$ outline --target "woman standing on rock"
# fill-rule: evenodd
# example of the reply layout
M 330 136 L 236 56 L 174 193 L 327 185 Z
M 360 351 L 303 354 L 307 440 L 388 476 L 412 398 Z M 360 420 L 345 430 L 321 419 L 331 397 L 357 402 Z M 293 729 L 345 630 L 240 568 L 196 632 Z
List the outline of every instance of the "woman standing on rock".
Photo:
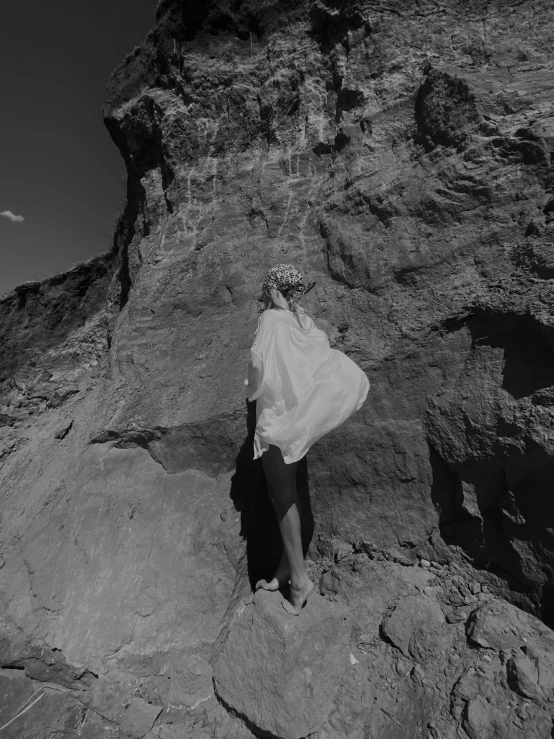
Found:
M 314 587 L 306 573 L 301 537 L 301 529 L 296 481 L 297 464 L 314 442 L 343 422 L 362 406 L 370 386 L 366 376 L 356 364 L 340 351 L 331 349 L 327 335 L 317 328 L 295 299 L 308 292 L 315 283 L 306 285 L 300 272 L 293 265 L 279 264 L 268 271 L 263 283 L 264 311 L 260 317 L 248 367 L 247 396 L 250 401 L 256 400 L 256 427 L 254 439 L 254 459 L 261 456 L 270 495 L 277 514 L 284 547 L 279 566 L 272 581 L 260 580 L 255 589 L 277 590 L 290 580 L 290 603 L 284 601 L 283 606 L 290 614 L 298 615 Z

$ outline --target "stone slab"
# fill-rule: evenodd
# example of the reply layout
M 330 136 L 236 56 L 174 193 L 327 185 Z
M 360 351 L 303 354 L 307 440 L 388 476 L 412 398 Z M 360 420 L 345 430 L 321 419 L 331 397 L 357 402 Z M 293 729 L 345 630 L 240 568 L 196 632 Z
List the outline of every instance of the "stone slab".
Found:
M 470 639 L 481 647 L 497 650 L 507 650 L 524 646 L 529 632 L 528 617 L 513 606 L 498 600 L 494 600 L 483 605 L 473 613 L 468 623 L 467 634 Z
M 333 700 L 342 677 L 349 668 L 350 609 L 341 604 L 331 603 L 321 596 L 313 594 L 298 618 L 288 615 L 281 606 L 282 596 L 278 593 L 270 593 L 259 591 L 250 604 L 241 606 L 230 627 L 228 637 L 214 667 L 214 681 L 217 694 L 227 704 L 261 730 L 286 739 L 299 739 L 317 730 L 325 720 L 332 707 Z
M 414 595 L 401 598 L 392 614 L 383 621 L 383 631 L 390 641 L 407 656 L 423 664 L 436 661 L 444 650 L 446 641 L 445 618 L 439 605 L 435 599 L 424 596 Z

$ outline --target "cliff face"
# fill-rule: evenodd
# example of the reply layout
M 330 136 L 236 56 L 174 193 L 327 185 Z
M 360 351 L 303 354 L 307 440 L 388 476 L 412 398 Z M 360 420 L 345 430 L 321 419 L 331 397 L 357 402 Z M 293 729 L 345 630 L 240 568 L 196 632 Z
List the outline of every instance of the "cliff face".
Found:
M 554 403 L 553 103 L 550 6 L 545 2 L 372 2 L 361 0 L 164 2 L 158 5 L 155 29 L 111 77 L 104 112 L 106 124 L 128 167 L 128 200 L 109 254 L 47 283 L 24 286 L 0 304 L 0 419 L 3 565 L 0 570 L 3 644 L 0 689 L 10 707 L 42 686 L 42 724 L 28 711 L 8 730 L 77 730 L 84 736 L 235 737 L 493 737 L 547 737 L 552 729 L 554 511 L 552 407 Z M 259 464 L 254 465 L 242 381 L 258 313 L 257 295 L 265 270 L 277 262 L 293 262 L 318 284 L 304 303 L 320 327 L 367 372 L 372 385 L 368 401 L 350 421 L 315 445 L 300 471 L 309 564 L 321 594 L 291 627 L 265 598 L 250 599 L 250 581 L 275 563 L 278 537 Z M 268 691 L 258 689 L 273 662 L 280 664 Z M 286 675 L 305 675 L 292 691 Z

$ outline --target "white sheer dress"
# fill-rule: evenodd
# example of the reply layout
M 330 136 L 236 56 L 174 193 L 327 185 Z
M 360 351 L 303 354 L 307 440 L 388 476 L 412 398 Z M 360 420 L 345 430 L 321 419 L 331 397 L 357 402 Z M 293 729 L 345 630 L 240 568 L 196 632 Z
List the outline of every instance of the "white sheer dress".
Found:
M 260 317 L 248 367 L 247 396 L 250 401 L 256 400 L 256 426 L 254 442 L 254 459 L 260 457 L 270 444 L 278 446 L 281 450 L 285 463 L 293 463 L 302 458 L 314 442 L 342 423 L 362 405 L 368 393 L 369 382 L 364 372 L 345 354 L 330 347 L 327 335 L 316 327 L 311 318 L 305 313 L 298 313 L 298 320 L 290 310 L 266 309 Z

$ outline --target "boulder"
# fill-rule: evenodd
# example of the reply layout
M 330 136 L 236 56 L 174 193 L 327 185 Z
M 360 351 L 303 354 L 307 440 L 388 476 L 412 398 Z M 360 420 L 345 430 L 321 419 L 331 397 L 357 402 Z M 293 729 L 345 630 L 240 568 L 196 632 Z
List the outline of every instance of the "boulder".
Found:
M 462 724 L 467 734 L 473 739 L 505 739 L 506 735 L 505 716 L 501 711 L 491 706 L 486 700 L 479 696 L 468 701 L 464 718 Z
M 519 655 L 508 660 L 507 665 L 507 670 L 508 680 L 511 687 L 524 697 L 535 701 L 540 702 L 544 699 L 544 694 L 538 684 L 538 679 L 539 675 L 537 665 L 530 658 L 525 655 Z
M 281 594 L 258 591 L 250 603 L 239 608 L 229 630 L 228 637 L 214 666 L 214 682 L 217 695 L 226 704 L 260 730 L 285 739 L 298 739 L 318 730 L 330 712 L 337 689 L 345 672 L 351 668 L 349 643 L 350 629 L 349 609 L 343 605 L 330 602 L 315 593 L 311 595 L 305 607 L 297 618 L 290 615 L 281 607 Z
M 495 600 L 486 603 L 475 611 L 469 619 L 466 632 L 471 641 L 482 647 L 497 650 L 510 650 L 511 648 L 524 646 L 529 629 L 526 616 L 516 608 L 504 602 Z
M 383 633 L 404 655 L 412 658 L 421 664 L 425 664 L 438 660 L 444 651 L 447 640 L 444 615 L 436 600 L 425 596 L 412 595 L 401 598 L 392 614 L 384 619 L 382 626 Z

